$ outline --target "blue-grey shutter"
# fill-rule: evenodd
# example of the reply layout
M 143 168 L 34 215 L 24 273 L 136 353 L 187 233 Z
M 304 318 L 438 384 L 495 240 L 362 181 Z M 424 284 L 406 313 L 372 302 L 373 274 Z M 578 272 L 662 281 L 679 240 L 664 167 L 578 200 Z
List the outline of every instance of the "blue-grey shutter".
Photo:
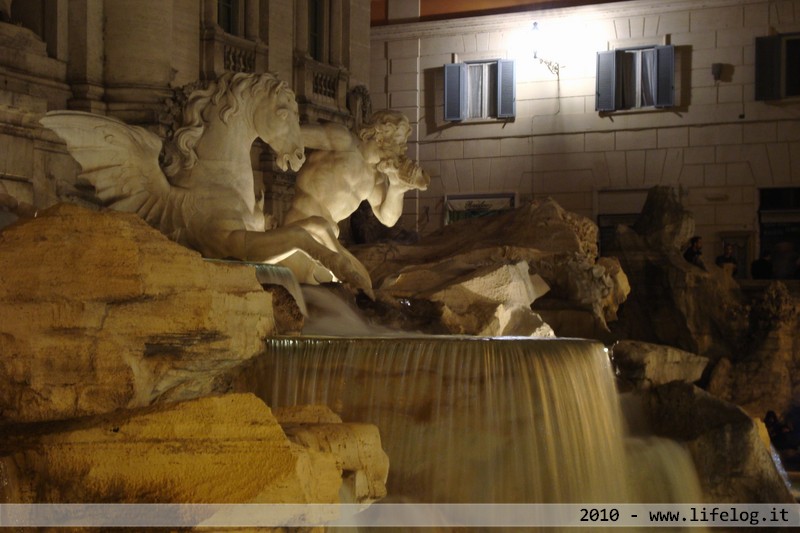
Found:
M 655 107 L 671 107 L 675 105 L 674 93 L 675 69 L 674 46 L 669 45 L 665 46 L 655 46 L 656 56 L 657 81 L 656 90 Z
M 511 118 L 515 117 L 515 72 L 513 60 L 498 60 L 497 101 L 498 118 Z
M 610 51 L 602 51 L 597 53 L 596 76 L 596 101 L 595 110 L 600 112 L 605 111 L 612 111 L 616 109 L 616 51 L 612 50 Z
M 756 38 L 755 49 L 755 100 L 772 100 L 781 98 L 781 52 L 782 44 L 780 35 L 775 35 L 771 36 L 761 37 Z
M 467 87 L 467 65 L 463 63 L 444 64 L 444 119 L 448 121 L 463 121 L 466 117 L 467 97 L 466 93 Z

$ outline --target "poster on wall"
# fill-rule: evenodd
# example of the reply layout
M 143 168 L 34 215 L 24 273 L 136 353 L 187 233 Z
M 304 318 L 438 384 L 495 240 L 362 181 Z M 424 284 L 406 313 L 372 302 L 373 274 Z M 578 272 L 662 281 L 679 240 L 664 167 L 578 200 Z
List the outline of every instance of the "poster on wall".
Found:
M 445 198 L 445 225 L 450 224 L 459 220 L 495 215 L 511 209 L 514 209 L 516 205 L 516 193 L 491 193 L 489 194 L 457 195 L 447 195 Z

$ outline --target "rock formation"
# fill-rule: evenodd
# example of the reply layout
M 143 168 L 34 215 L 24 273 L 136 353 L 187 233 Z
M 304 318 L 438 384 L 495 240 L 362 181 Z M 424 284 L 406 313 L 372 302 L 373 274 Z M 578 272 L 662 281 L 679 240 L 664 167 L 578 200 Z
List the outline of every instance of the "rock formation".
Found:
M 212 392 L 215 374 L 260 352 L 264 336 L 275 332 L 270 296 L 260 288 L 251 269 L 204 262 L 199 255 L 166 239 L 134 215 L 95 212 L 64 203 L 42 213 L 36 218 L 6 229 L 0 236 L 0 381 L 0 411 L 6 421 L 41 421 L 104 413 L 122 407 L 146 406 L 158 399 L 184 399 Z
M 371 502 L 386 496 L 386 485 L 389 469 L 389 459 L 381 446 L 381 439 L 377 427 L 371 424 L 343 423 L 340 417 L 334 413 L 326 406 L 298 406 L 275 409 L 275 414 L 289 440 L 311 451 L 333 455 L 336 460 L 336 465 L 342 475 L 344 485 L 340 492 L 340 498 L 343 503 L 356 503 Z
M 800 397 L 800 379 L 797 374 L 800 369 L 800 340 L 797 333 L 800 329 L 800 297 L 792 294 L 785 283 L 776 281 L 771 283 L 752 305 L 748 343 L 743 350 L 735 351 L 716 365 L 711 376 L 709 391 L 742 407 L 753 417 L 762 418 L 770 410 L 782 415 L 799 408 L 796 398 Z
M 23 219 L 32 218 L 36 213 L 36 209 L 31 205 L 26 202 L 20 201 L 8 192 L 5 186 L 0 181 L 0 230 L 5 227 L 17 221 L 21 218 Z
M 761 437 L 758 425 L 741 408 L 721 400 L 690 384 L 675 382 L 657 387 L 643 396 L 646 414 L 656 434 L 685 443 L 693 458 L 706 501 L 718 503 L 794 503 L 794 499 L 788 489 L 786 483 L 777 470 L 767 445 Z
M 639 341 L 618 341 L 612 348 L 612 359 L 619 377 L 637 389 L 645 389 L 675 381 L 690 383 L 699 381 L 708 363 L 708 359 L 670 346 L 647 343 Z
M 203 260 L 198 254 L 172 242 L 131 213 L 96 212 L 65 203 L 43 211 L 37 218 L 14 224 L 0 233 L 0 412 L 3 438 L 0 442 L 0 502 L 190 502 L 367 503 L 384 496 L 389 463 L 374 425 L 345 423 L 325 407 L 284 409 L 285 431 L 264 403 L 250 394 L 218 395 L 230 387 L 225 372 L 263 351 L 265 336 L 276 333 L 272 295 L 261 288 L 253 266 Z
M 621 251 L 619 255 L 620 263 L 630 282 L 631 293 L 612 328 L 616 338 L 637 340 L 674 346 L 689 352 L 708 356 L 715 360 L 741 348 L 745 339 L 748 317 L 742 294 L 735 281 L 710 261 L 706 261 L 705 268 L 700 268 L 685 261 L 681 254 L 682 239 L 693 232 L 693 218 L 680 204 L 674 190 L 657 186 L 649 194 L 645 210 L 634 228 L 619 227 L 616 236 Z
M 594 337 L 607 331 L 606 321 L 614 319 L 618 307 L 628 294 L 627 279 L 614 258 L 597 258 L 597 226 L 588 219 L 565 211 L 553 200 L 532 203 L 496 217 L 467 220 L 448 226 L 415 244 L 407 245 L 388 243 L 357 247 L 352 251 L 368 268 L 377 288 L 377 299 L 391 308 L 405 313 L 413 324 L 414 313 L 421 309 L 428 313 L 428 319 L 449 333 L 525 335 L 549 335 L 550 316 L 567 329 L 552 328 L 559 336 L 576 335 Z M 502 287 L 510 283 L 518 288 L 504 293 Z
M 154 503 L 270 503 L 338 502 L 342 474 L 334 455 L 309 449 L 290 442 L 269 409 L 253 395 L 230 394 L 70 420 L 57 424 L 38 425 L 16 435 L 12 429 L 3 443 L 0 460 L 9 474 L 7 501 L 19 503 L 77 502 Z

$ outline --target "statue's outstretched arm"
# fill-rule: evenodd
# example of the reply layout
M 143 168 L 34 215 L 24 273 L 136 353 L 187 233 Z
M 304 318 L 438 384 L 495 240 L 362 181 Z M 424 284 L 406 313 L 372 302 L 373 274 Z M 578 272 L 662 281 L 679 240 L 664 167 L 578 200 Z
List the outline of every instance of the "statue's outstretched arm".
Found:
M 322 125 L 301 125 L 301 132 L 305 148 L 333 151 L 351 151 L 357 149 L 358 142 L 355 136 L 345 127 L 339 124 L 331 123 Z
M 398 161 L 394 160 L 379 164 L 376 173 L 376 184 L 368 200 L 376 217 L 383 224 L 390 227 L 397 223 L 403 211 L 403 199 L 406 192 L 412 190 L 426 190 L 430 182 L 429 176 L 414 162 L 407 158 L 402 158 Z

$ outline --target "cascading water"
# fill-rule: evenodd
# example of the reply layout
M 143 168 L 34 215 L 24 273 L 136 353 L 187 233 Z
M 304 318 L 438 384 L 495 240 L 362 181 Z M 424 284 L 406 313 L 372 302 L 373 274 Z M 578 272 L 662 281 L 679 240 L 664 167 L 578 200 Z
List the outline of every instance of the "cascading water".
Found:
M 263 355 L 250 361 L 234 378 L 234 389 L 255 393 L 272 407 L 325 404 L 347 421 L 371 423 L 379 427 L 383 446 L 390 459 L 387 501 L 431 503 L 663 503 L 703 501 L 690 455 L 678 443 L 653 437 L 626 437 L 621 404 L 608 355 L 602 343 L 574 339 L 491 338 L 409 335 L 370 325 L 352 308 L 324 289 L 304 289 L 310 313 L 301 337 L 269 338 Z
M 582 340 L 487 339 L 450 337 L 393 338 L 290 338 L 270 340 L 264 355 L 238 377 L 237 389 L 253 391 L 272 407 L 306 404 L 326 404 L 346 420 L 373 423 L 380 429 L 384 447 L 390 459 L 389 495 L 406 500 L 437 503 L 500 502 L 572 503 L 630 501 L 621 414 L 608 358 L 601 344 Z

